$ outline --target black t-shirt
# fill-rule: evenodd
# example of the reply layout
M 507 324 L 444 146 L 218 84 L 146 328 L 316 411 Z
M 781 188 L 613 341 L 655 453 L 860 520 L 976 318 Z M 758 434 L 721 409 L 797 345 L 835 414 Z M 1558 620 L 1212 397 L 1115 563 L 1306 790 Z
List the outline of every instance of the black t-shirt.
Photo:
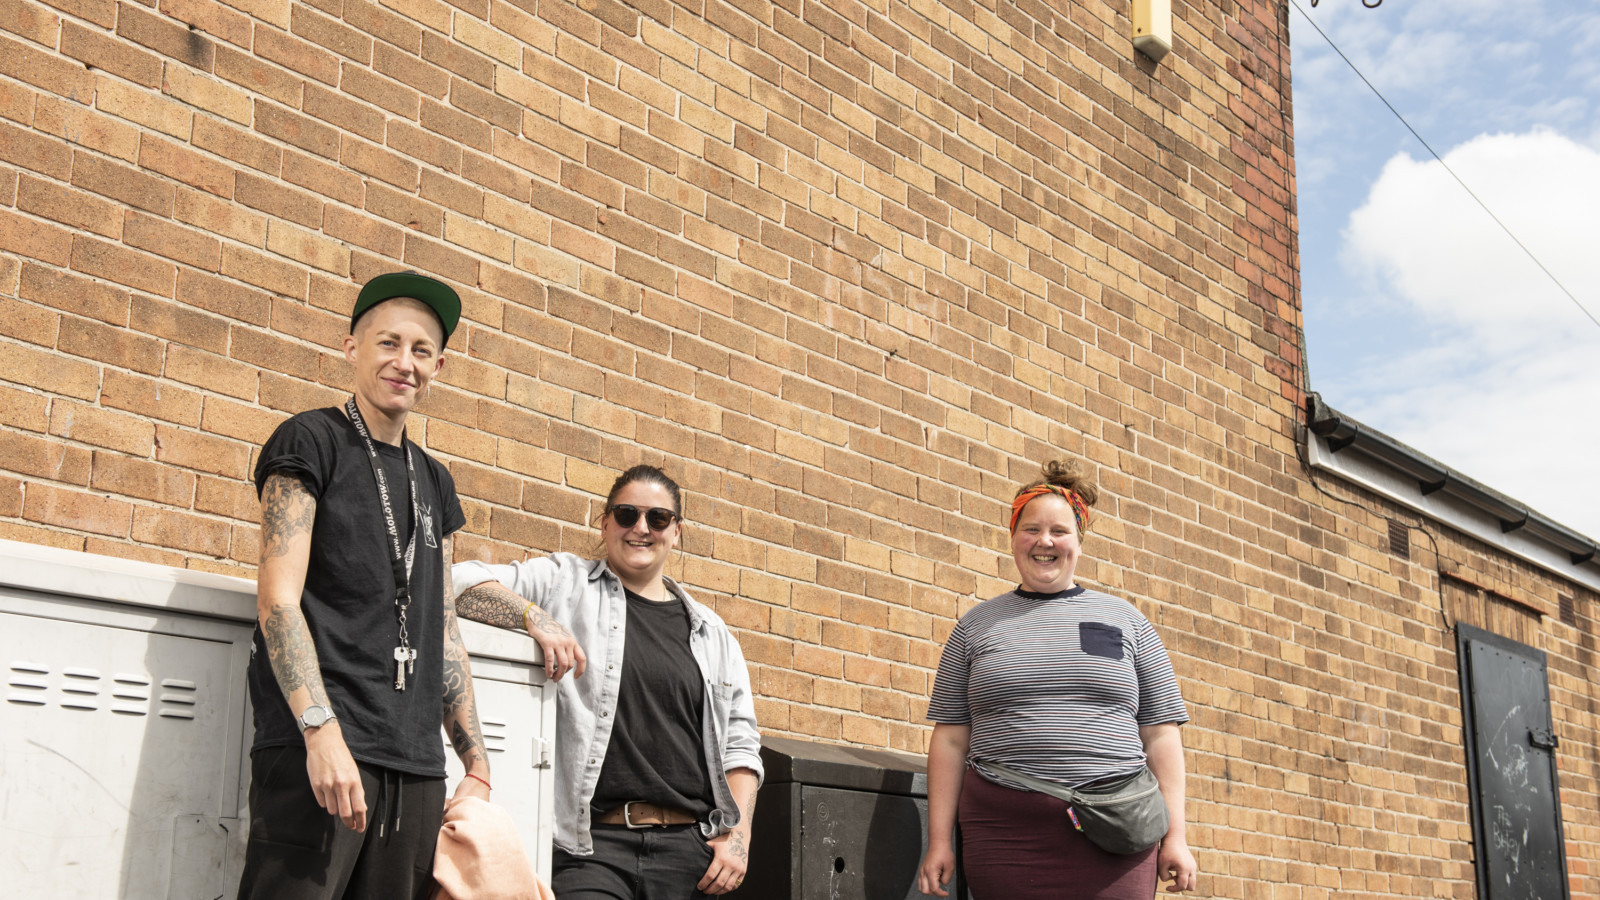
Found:
M 443 777 L 445 764 L 442 736 L 443 564 L 439 540 L 465 525 L 449 471 L 408 440 L 416 468 L 419 530 L 410 582 L 412 598 L 407 613 L 408 642 L 418 653 L 404 692 L 394 690 L 395 650 L 399 645 L 391 548 L 373 473 L 361 438 L 341 409 L 329 408 L 301 413 L 282 423 L 264 445 L 255 472 L 258 493 L 273 471 L 297 476 L 317 501 L 308 568 L 301 606 L 313 638 L 325 687 L 352 756 L 359 761 L 430 777 Z M 303 739 L 273 673 L 258 622 L 248 671 L 255 726 L 253 749 L 300 744 Z M 375 441 L 384 470 L 403 548 L 409 539 L 413 522 L 406 454 L 398 447 Z
M 689 616 L 681 598 L 658 603 L 626 590 L 627 609 L 626 640 L 616 716 L 591 807 L 602 813 L 631 800 L 684 809 L 703 819 L 715 805 L 701 737 L 705 694 L 704 679 L 689 646 Z

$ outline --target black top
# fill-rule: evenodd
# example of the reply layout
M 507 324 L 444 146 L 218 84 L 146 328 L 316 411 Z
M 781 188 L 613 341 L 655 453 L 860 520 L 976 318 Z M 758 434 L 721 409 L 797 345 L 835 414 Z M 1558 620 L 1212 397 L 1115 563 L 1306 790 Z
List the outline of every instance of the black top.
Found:
M 702 739 L 705 682 L 689 645 L 690 624 L 686 607 L 678 597 L 659 604 L 628 590 L 625 646 L 616 717 L 591 807 L 601 813 L 631 800 L 684 809 L 703 819 L 715 806 Z
M 317 502 L 302 606 L 318 656 L 322 677 L 346 742 L 355 760 L 429 777 L 443 777 L 445 762 L 442 737 L 443 573 L 440 539 L 464 526 L 464 518 L 449 471 L 408 440 L 415 461 L 421 523 L 410 580 L 412 598 L 407 615 L 409 641 L 418 654 L 404 692 L 394 690 L 395 650 L 399 645 L 391 553 L 378 492 L 363 442 L 342 411 L 330 407 L 298 414 L 280 425 L 262 448 L 255 474 L 258 494 L 271 472 L 297 475 Z M 300 744 L 303 739 L 274 676 L 258 623 L 248 672 L 255 727 L 253 749 Z M 402 547 L 409 541 L 414 523 L 405 453 L 397 446 L 375 442 L 388 482 Z

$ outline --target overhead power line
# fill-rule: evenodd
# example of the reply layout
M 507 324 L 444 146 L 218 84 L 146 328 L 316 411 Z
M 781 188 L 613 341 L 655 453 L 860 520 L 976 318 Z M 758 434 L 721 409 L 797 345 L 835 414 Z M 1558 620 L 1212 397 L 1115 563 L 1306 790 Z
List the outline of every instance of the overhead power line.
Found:
M 1600 327 L 1600 321 L 1515 234 L 1445 161 L 1440 155 L 1384 96 L 1337 45 L 1327 33 L 1306 13 L 1297 0 L 1289 0 L 1293 5 L 1350 68 L 1444 169 L 1556 286 L 1591 321 Z

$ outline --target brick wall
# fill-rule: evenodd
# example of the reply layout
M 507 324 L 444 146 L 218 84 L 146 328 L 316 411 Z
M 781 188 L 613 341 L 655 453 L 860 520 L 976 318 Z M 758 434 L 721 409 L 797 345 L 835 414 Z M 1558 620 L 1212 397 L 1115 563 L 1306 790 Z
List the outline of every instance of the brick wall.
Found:
M 287 414 L 340 400 L 349 382 L 338 347 L 357 285 L 378 272 L 415 267 L 456 283 L 467 309 L 447 367 L 411 432 L 451 466 L 468 515 L 458 555 L 496 559 L 593 547 L 597 498 L 622 466 L 662 461 L 689 489 L 685 551 L 673 570 L 741 631 L 766 731 L 921 751 L 931 669 L 956 614 L 1011 584 L 1002 517 L 1013 486 L 1050 454 L 1075 453 L 1098 465 L 1107 496 L 1081 577 L 1136 600 L 1167 636 L 1190 703 L 1191 818 L 1209 895 L 1224 897 L 1471 897 L 1470 839 L 1453 645 L 1439 614 L 1491 616 L 1489 594 L 1549 610 L 1569 588 L 1442 531 L 1416 562 L 1391 559 L 1381 501 L 1309 479 L 1296 460 L 1296 411 L 1303 394 L 1287 51 L 1279 9 L 1265 2 L 1176 3 L 1176 51 L 1158 66 L 1132 52 L 1127 2 L 508 0 L 0 0 L 0 497 L 0 537 L 249 576 L 257 553 L 254 448 Z M 1574 628 L 1551 614 L 1520 625 L 1551 653 L 1575 894 L 1596 896 L 1593 647 L 1588 597 Z

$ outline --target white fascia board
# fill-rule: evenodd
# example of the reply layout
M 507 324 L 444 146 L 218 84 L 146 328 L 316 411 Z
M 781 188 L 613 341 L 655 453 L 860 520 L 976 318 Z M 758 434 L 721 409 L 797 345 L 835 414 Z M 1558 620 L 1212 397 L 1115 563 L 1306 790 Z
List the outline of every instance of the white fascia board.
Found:
M 1326 439 L 1307 429 L 1308 455 L 1312 466 L 1370 490 L 1438 523 L 1530 563 L 1558 577 L 1600 592 L 1600 571 L 1592 563 L 1574 564 L 1568 552 L 1548 542 L 1536 539 L 1527 527 L 1505 532 L 1499 517 L 1476 503 L 1469 502 L 1446 488 L 1425 495 L 1415 475 L 1361 450 L 1356 444 L 1335 452 L 1331 450 Z

